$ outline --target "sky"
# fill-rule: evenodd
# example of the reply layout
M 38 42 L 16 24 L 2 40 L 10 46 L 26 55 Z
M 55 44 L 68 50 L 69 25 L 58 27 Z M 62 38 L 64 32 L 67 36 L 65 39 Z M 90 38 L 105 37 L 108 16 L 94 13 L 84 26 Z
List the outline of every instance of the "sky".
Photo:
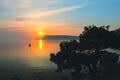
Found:
M 86 26 L 91 25 L 93 24 L 97 26 L 109 25 L 111 26 L 110 29 L 113 30 L 120 28 L 120 4 L 120 0 L 0 0 L 0 36 L 2 39 L 15 38 L 25 38 L 29 36 L 30 37 L 36 37 L 38 32 L 40 31 L 44 32 L 45 35 L 76 35 L 78 36 L 82 31 L 85 25 Z

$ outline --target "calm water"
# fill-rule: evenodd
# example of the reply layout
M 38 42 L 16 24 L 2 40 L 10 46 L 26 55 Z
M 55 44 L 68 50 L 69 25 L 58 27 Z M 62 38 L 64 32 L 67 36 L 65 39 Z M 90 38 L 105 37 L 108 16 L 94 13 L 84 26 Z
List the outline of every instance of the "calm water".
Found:
M 31 40 L 32 47 L 28 47 L 28 41 L 24 41 L 20 40 L 22 41 L 0 41 L 0 70 L 5 70 L 14 69 L 18 70 L 16 69 L 27 68 L 33 68 L 31 69 L 38 68 L 45 69 L 54 68 L 56 67 L 55 64 L 49 61 L 51 51 L 52 53 L 56 53 L 59 49 L 59 45 L 60 41 L 54 41 L 38 40 Z
M 27 69 L 30 68 L 35 69 L 33 68 L 49 69 L 54 68 L 57 66 L 49 60 L 50 56 L 50 53 L 56 53 L 59 49 L 59 45 L 60 41 L 44 40 L 31 40 L 31 45 L 33 46 L 29 47 L 28 44 L 30 43 L 26 40 L 22 41 L 23 40 L 17 41 L 18 40 L 12 41 L 14 40 L 10 40 L 6 41 L 0 41 L 0 70 L 16 69 L 27 68 Z M 118 53 L 120 54 L 119 50 Z M 110 51 L 112 51 L 111 49 Z
M 23 80 L 58 80 L 59 78 L 62 74 L 58 74 L 54 72 L 56 65 L 49 60 L 50 56 L 50 53 L 56 53 L 59 49 L 59 45 L 60 41 L 55 41 L 39 40 L 31 40 L 31 42 L 32 46 L 30 47 L 28 46 L 29 42 L 27 40 L 21 41 L 23 40 L 17 41 L 18 40 L 12 41 L 14 40 L 9 40 L 7 41 L 0 41 L 0 80 L 14 80 L 12 78 L 17 76 Z M 42 79 L 40 78 L 43 77 Z M 55 75 L 57 76 L 54 76 Z

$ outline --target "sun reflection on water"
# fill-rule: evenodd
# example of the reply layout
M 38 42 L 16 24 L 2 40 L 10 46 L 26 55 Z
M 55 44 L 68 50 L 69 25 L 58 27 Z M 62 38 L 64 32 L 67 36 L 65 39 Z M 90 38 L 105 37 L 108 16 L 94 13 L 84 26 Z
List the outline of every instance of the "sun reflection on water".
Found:
M 39 46 L 40 50 L 42 50 L 43 44 L 41 39 L 39 42 Z
M 46 58 L 47 56 L 47 59 L 50 55 L 50 53 L 56 53 L 59 49 L 59 44 L 60 42 L 59 41 L 45 40 L 39 39 L 41 40 L 34 40 L 30 43 L 32 43 L 31 51 L 32 55 L 30 53 L 30 56 L 34 57 L 33 56 L 37 57 Z

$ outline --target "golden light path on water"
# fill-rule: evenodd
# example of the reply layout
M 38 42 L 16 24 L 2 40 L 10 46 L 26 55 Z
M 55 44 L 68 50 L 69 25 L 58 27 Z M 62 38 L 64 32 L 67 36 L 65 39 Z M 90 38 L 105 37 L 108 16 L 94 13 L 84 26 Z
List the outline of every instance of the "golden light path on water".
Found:
M 42 50 L 43 44 L 41 39 L 39 42 L 39 46 L 40 50 Z
M 59 43 L 60 43 L 60 41 L 52 41 L 52 40 L 42 40 L 41 38 L 40 40 L 32 40 L 31 43 L 33 45 L 30 47 L 32 49 L 30 51 L 31 54 L 28 54 L 27 57 L 28 55 L 31 55 L 32 58 L 34 55 L 35 57 L 41 57 L 41 58 L 44 58 L 44 57 L 49 57 L 50 53 L 56 53 L 59 50 Z M 32 55 L 31 54 L 32 54 Z

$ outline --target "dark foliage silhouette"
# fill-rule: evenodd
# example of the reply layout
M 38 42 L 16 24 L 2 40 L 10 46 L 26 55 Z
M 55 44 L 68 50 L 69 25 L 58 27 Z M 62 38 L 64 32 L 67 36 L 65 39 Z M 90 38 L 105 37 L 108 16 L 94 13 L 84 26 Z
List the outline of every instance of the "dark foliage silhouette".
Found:
M 93 80 L 97 80 L 97 78 L 98 70 L 99 70 L 101 66 L 105 68 L 104 70 L 106 70 L 103 72 L 114 72 L 115 67 L 118 67 L 118 65 L 117 63 L 119 55 L 115 53 L 110 52 L 107 50 L 108 48 L 115 49 L 120 49 L 120 35 L 116 33 L 113 31 L 109 31 L 109 26 L 105 26 L 97 27 L 93 25 L 91 26 L 85 27 L 83 32 L 82 33 L 79 37 L 79 41 L 75 40 L 69 41 L 61 42 L 59 46 L 60 46 L 60 52 L 59 50 L 56 54 L 52 53 L 51 52 L 50 59 L 50 60 L 56 64 L 58 68 L 58 69 L 55 70 L 59 72 L 67 69 L 72 69 L 71 74 L 72 77 L 78 80 L 82 79 L 83 74 L 81 72 L 82 68 L 80 67 L 83 65 L 87 66 L 89 69 L 89 73 L 86 75 L 89 75 Z M 99 67 L 96 66 L 99 65 Z

